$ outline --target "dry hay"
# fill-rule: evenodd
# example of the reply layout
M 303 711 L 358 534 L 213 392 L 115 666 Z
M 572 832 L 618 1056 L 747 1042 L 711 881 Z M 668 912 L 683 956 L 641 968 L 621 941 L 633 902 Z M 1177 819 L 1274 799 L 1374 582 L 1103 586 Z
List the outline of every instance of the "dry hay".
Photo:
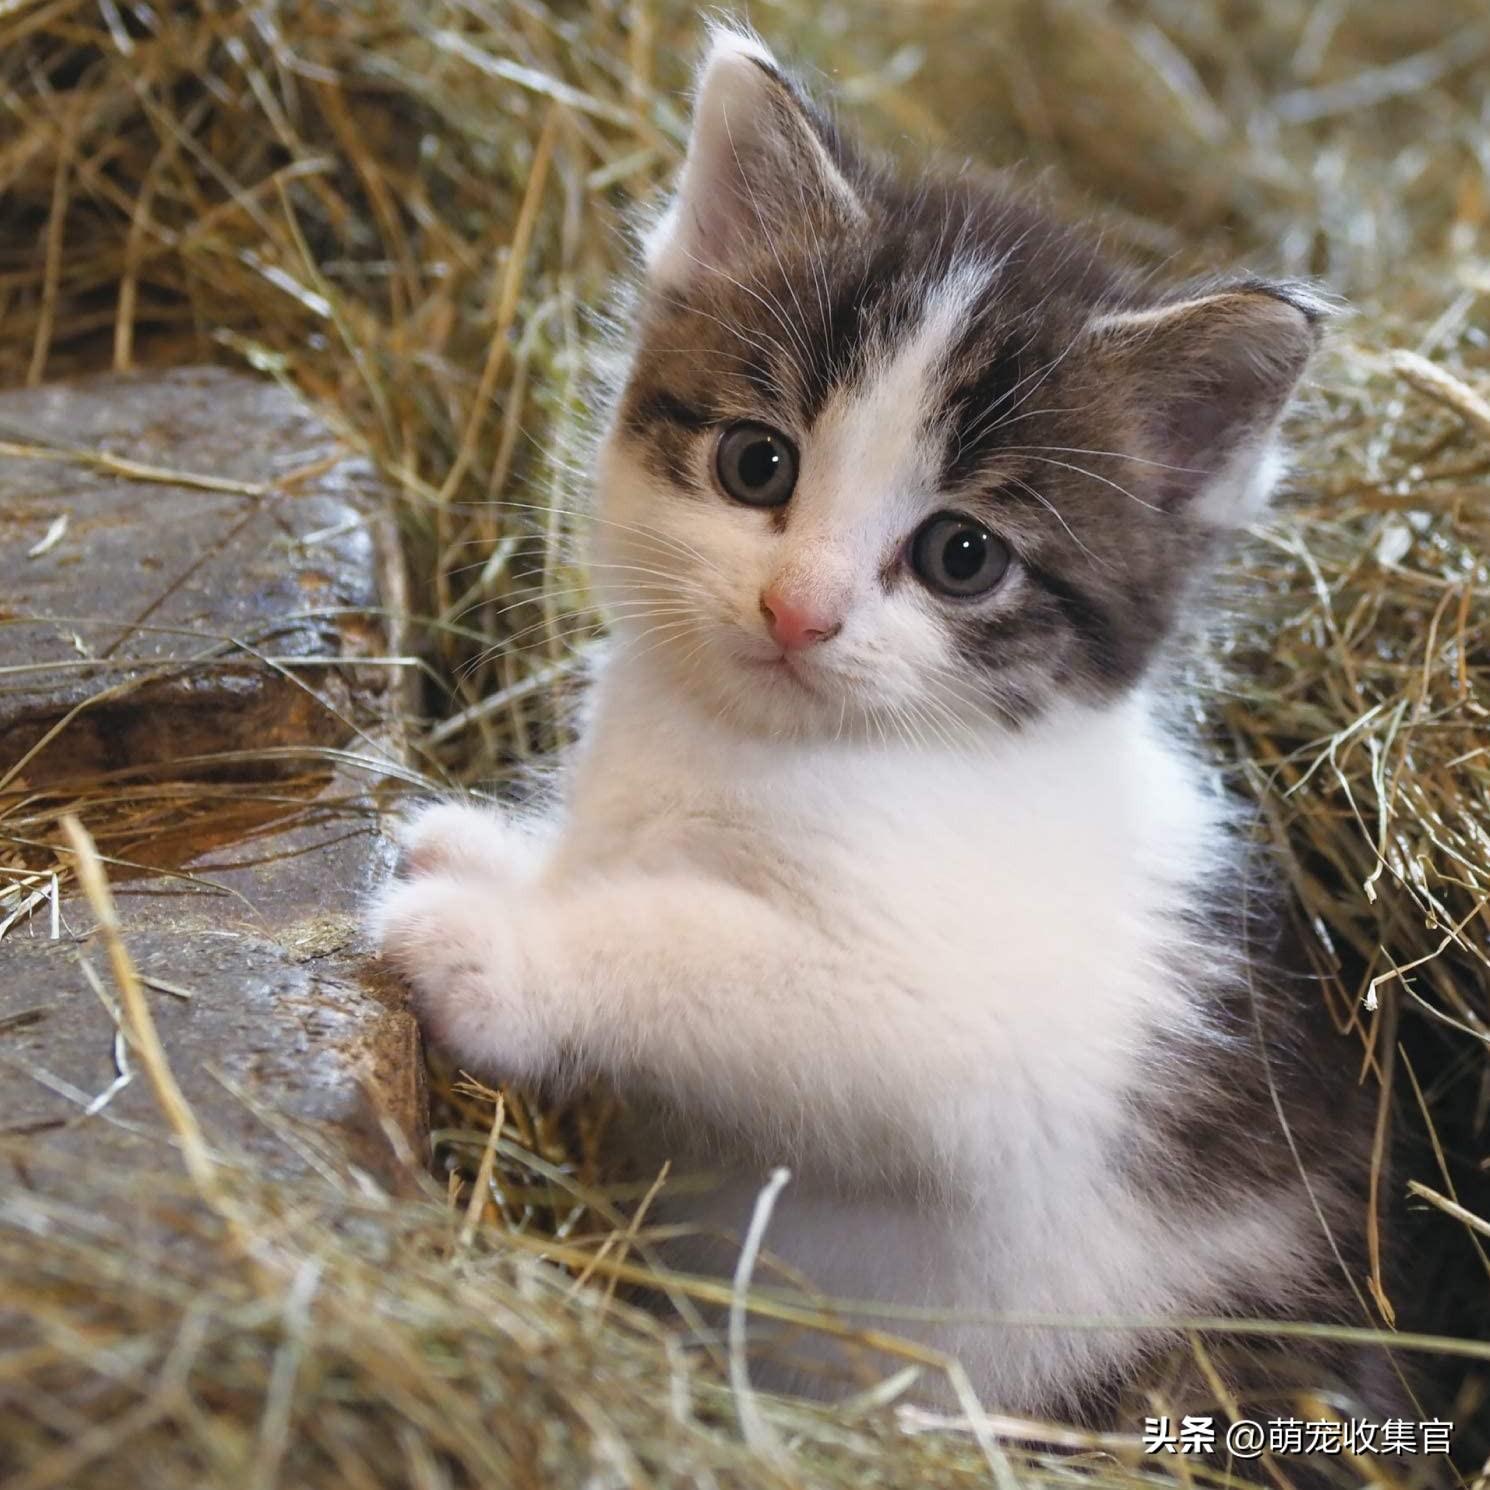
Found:
M 1198 7 L 1183 0 L 887 0 L 757 14 L 769 38 L 830 70 L 845 106 L 882 140 L 905 134 L 996 160 L 1029 159 L 1138 259 L 1323 275 L 1352 302 L 1298 417 L 1294 491 L 1248 556 L 1246 622 L 1208 682 L 1208 716 L 1291 869 L 1368 1081 L 1385 1071 L 1406 1170 L 1379 1199 L 1445 1306 L 1436 1324 L 1471 1339 L 1486 1335 L 1486 1110 L 1490 1103 L 1490 572 L 1490 268 L 1490 25 L 1478 0 L 1261 0 Z M 436 782 L 496 779 L 561 736 L 566 684 L 594 628 L 561 546 L 570 480 L 553 454 L 582 413 L 585 318 L 623 249 L 623 212 L 677 161 L 697 19 L 681 4 L 369 0 L 349 5 L 0 0 L 0 384 L 211 357 L 246 363 L 307 393 L 400 490 L 432 685 L 418 735 L 421 768 Z M 1085 1473 L 1126 1483 L 1173 1467 L 992 1448 L 965 1432 L 907 1436 L 873 1399 L 835 1412 L 766 1402 L 764 1430 L 721 1384 L 720 1365 L 685 1354 L 616 1290 L 649 1266 L 601 1186 L 596 1114 L 552 1115 L 513 1103 L 490 1145 L 493 1098 L 446 1083 L 443 1157 L 451 1192 L 397 1204 L 341 1188 L 279 1190 L 229 1166 L 194 1206 L 172 1160 L 151 1180 L 160 1213 L 208 1240 L 161 1254 L 111 1219 L 16 1194 L 0 1200 L 0 1438 L 25 1484 L 342 1484 L 943 1484 Z M 63 811 L 76 811 L 104 844 L 131 843 L 209 809 L 113 784 L 68 802 L 0 797 L 0 863 L 46 873 Z M 1465 1423 L 1485 1417 L 1482 1346 L 1462 1345 L 1427 1408 Z

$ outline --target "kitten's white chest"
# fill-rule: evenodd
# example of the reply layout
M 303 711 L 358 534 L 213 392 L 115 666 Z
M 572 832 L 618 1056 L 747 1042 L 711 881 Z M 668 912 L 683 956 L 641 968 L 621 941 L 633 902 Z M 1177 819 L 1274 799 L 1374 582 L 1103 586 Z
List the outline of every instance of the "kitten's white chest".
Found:
M 916 1002 L 926 1017 L 966 1030 L 970 1058 L 997 1063 L 987 1081 L 1010 1101 L 1102 1117 L 1121 1101 L 1132 1055 L 1157 1023 L 1185 1021 L 1189 1005 L 1166 965 L 1182 893 L 1208 871 L 1218 843 L 1220 809 L 1181 750 L 1153 725 L 1142 703 L 1060 718 L 983 756 L 925 745 L 798 745 L 741 741 L 682 714 L 656 724 L 640 691 L 603 695 L 591 748 L 575 782 L 568 861 L 627 861 L 721 873 L 783 904 L 851 951 L 861 978 L 856 994 L 869 1016 L 877 999 Z

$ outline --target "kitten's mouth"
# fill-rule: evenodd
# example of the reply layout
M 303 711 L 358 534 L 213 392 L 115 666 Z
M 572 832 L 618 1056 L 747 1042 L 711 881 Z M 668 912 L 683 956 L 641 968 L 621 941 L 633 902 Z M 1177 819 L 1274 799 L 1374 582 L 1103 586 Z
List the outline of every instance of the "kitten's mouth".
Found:
M 782 652 L 772 656 L 751 656 L 746 659 L 748 665 L 755 669 L 788 681 L 809 694 L 815 695 L 818 691 L 804 676 L 789 653 Z

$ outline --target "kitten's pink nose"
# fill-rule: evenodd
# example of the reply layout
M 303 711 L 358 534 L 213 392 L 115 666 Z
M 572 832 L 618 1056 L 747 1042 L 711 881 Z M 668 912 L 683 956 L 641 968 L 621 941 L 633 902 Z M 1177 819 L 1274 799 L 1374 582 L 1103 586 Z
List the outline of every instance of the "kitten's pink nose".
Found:
M 842 623 L 818 607 L 789 599 L 772 586 L 761 593 L 760 608 L 773 640 L 785 650 L 800 650 L 830 639 L 841 630 Z

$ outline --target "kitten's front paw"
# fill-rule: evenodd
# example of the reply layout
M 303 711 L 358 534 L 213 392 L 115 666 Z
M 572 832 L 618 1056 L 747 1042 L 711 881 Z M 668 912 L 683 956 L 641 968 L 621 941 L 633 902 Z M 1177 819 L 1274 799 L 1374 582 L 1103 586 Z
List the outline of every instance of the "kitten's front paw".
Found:
M 441 874 L 506 882 L 522 879 L 533 865 L 537 850 L 532 835 L 517 822 L 499 810 L 458 802 L 443 802 L 421 809 L 396 829 L 404 869 L 414 875 Z
M 427 1038 L 465 1063 L 502 1078 L 536 1078 L 552 1066 L 557 1040 L 550 1011 L 536 995 L 533 970 L 522 953 L 515 909 L 504 890 L 486 882 L 427 875 L 409 882 L 396 882 L 386 890 L 371 917 L 371 930 L 381 955 L 409 984 L 413 1009 Z

